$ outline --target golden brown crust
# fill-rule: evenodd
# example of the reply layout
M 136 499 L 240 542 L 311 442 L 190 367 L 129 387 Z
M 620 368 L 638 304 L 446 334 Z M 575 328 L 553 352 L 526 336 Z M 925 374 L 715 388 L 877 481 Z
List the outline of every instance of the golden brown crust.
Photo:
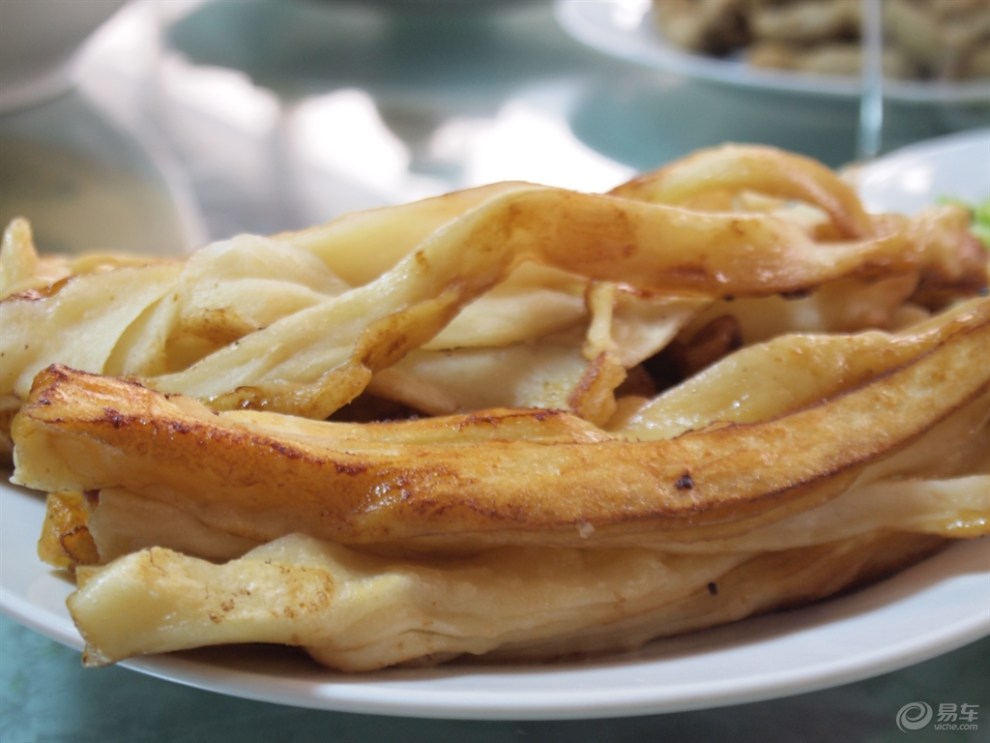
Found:
M 91 509 L 84 494 L 76 492 L 50 493 L 46 500 L 45 518 L 38 544 L 38 555 L 42 561 L 55 567 L 72 569 L 78 565 L 100 564 L 101 560 L 98 549 L 89 530 L 89 518 Z
M 348 438 L 347 424 L 304 422 L 274 414 L 216 413 L 183 396 L 165 397 L 138 384 L 54 367 L 39 375 L 26 407 L 15 421 L 17 480 L 28 486 L 50 491 L 118 486 L 177 505 L 207 523 L 236 535 L 264 540 L 296 531 L 343 543 L 407 543 L 441 545 L 526 542 L 573 542 L 577 532 L 585 544 L 605 543 L 620 536 L 663 533 L 673 539 L 731 534 L 842 493 L 864 467 L 898 450 L 990 387 L 985 355 L 990 339 L 990 300 L 976 300 L 923 338 L 910 360 L 830 398 L 770 420 L 716 426 L 657 441 L 635 441 L 610 436 L 591 441 L 543 442 L 500 436 L 498 421 L 507 414 L 452 416 L 414 422 L 413 428 L 433 431 L 430 442 L 403 436 L 409 422 L 377 423 L 378 442 Z M 466 432 L 489 437 L 484 446 L 457 441 Z M 553 413 L 517 412 L 521 419 Z M 390 445 L 391 430 L 400 438 Z

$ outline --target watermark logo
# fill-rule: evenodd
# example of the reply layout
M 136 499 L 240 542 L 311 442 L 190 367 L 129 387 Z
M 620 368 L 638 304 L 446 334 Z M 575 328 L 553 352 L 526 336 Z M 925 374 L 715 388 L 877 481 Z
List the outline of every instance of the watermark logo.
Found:
M 932 720 L 934 715 L 932 706 L 925 702 L 910 702 L 899 709 L 896 718 L 896 723 L 898 728 L 903 732 L 908 732 L 920 730 L 926 727 Z
M 915 701 L 904 705 L 898 710 L 895 721 L 898 729 L 905 733 L 928 729 L 943 731 L 959 731 L 974 730 L 978 729 L 979 705 L 970 703 L 940 703 L 936 709 L 929 703 L 922 701 Z

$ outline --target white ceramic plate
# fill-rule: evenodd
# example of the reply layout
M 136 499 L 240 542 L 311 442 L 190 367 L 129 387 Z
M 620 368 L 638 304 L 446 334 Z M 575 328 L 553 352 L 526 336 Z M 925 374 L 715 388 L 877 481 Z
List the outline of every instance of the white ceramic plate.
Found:
M 555 7 L 557 19 L 562 27 L 576 39 L 607 54 L 661 70 L 729 85 L 787 92 L 857 98 L 860 94 L 859 80 L 846 77 L 816 75 L 754 68 L 735 58 L 716 58 L 690 53 L 676 47 L 664 40 L 654 16 L 651 0 L 556 0 Z M 892 100 L 919 102 L 976 102 L 990 100 L 990 84 L 986 80 L 973 82 L 943 83 L 892 81 L 885 84 L 885 95 Z
M 872 163 L 858 172 L 855 181 L 865 204 L 870 210 L 895 210 L 907 213 L 916 213 L 935 200 L 945 197 L 956 197 L 972 202 L 981 202 L 990 198 L 990 128 L 983 128 L 959 133 L 905 147 Z
M 617 716 L 680 711 L 776 698 L 863 679 L 931 658 L 990 634 L 990 539 L 959 543 L 937 556 L 867 589 L 799 610 L 770 615 L 713 630 L 654 643 L 641 652 L 596 661 L 545 666 L 458 666 L 346 676 L 319 669 L 305 659 L 281 648 L 223 648 L 135 660 L 123 664 L 135 670 L 175 682 L 240 697 L 306 707 L 366 713 L 443 718 L 504 719 L 555 719 Z M 63 604 L 72 586 L 37 560 L 34 548 L 43 518 L 43 502 L 39 495 L 5 484 L 0 485 L 0 608 L 14 619 L 66 645 L 81 648 L 81 642 Z M 862 169 L 858 174 L 868 201 L 875 209 L 911 209 L 947 194 L 973 200 L 988 197 L 987 165 L 990 161 L 990 129 L 914 146 Z M 910 174 L 923 171 L 924 179 Z

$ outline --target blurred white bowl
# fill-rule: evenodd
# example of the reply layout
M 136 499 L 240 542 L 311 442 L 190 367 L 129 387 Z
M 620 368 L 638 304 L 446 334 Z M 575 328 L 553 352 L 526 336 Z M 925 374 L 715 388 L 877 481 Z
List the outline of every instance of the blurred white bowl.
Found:
M 0 0 L 0 112 L 33 104 L 63 92 L 71 84 L 71 71 L 74 58 L 94 31 L 113 15 L 128 0 Z

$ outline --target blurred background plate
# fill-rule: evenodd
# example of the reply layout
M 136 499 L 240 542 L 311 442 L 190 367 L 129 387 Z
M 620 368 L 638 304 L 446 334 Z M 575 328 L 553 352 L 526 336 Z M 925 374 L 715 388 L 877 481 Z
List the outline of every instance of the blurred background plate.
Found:
M 578 41 L 607 54 L 653 68 L 719 84 L 772 91 L 858 99 L 861 93 L 859 79 L 834 76 L 814 75 L 754 68 L 735 58 L 717 58 L 689 53 L 670 44 L 664 38 L 654 15 L 651 0 L 555 0 L 556 18 L 561 26 Z M 917 103 L 970 103 L 990 100 L 990 81 L 979 80 L 971 82 L 936 83 L 930 82 L 888 81 L 884 94 L 887 100 Z

